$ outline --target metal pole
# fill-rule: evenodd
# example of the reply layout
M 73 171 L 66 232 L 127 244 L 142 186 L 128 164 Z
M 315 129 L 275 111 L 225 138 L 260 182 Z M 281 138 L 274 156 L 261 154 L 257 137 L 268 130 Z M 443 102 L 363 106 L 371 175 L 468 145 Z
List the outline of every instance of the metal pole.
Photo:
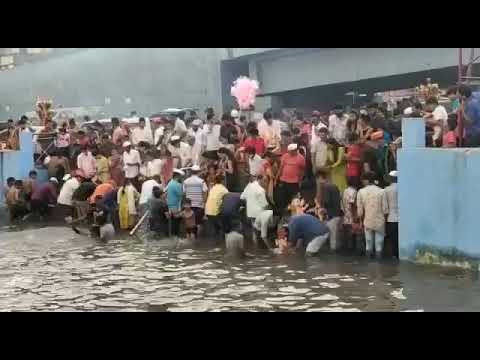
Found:
M 459 147 L 463 147 L 464 139 L 463 140 L 464 135 L 464 131 L 463 110 L 464 106 L 463 99 L 461 99 L 460 102 L 460 106 L 457 112 L 458 125 L 459 135 L 458 133 L 459 139 Z M 462 48 L 459 48 L 459 56 L 458 77 L 458 85 L 461 85 L 462 81 L 463 71 L 463 59 Z
M 462 81 L 463 69 L 463 49 L 461 48 L 459 48 L 459 57 L 458 74 L 458 85 L 460 85 Z

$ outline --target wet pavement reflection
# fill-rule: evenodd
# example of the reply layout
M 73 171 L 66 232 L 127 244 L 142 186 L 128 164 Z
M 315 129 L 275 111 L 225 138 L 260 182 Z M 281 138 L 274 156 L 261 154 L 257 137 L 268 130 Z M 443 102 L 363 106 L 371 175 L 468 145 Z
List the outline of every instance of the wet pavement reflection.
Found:
M 169 240 L 147 241 L 137 238 L 126 238 L 102 244 L 95 240 L 77 235 L 67 228 L 53 228 L 0 233 L 0 311 L 166 311 L 170 312 L 191 311 L 356 311 L 480 311 L 480 290 L 477 274 L 462 270 L 419 266 L 407 263 L 369 262 L 362 258 L 328 255 L 311 258 L 296 256 L 288 258 L 275 257 L 265 253 L 258 253 L 236 262 L 226 261 L 222 248 L 180 248 Z

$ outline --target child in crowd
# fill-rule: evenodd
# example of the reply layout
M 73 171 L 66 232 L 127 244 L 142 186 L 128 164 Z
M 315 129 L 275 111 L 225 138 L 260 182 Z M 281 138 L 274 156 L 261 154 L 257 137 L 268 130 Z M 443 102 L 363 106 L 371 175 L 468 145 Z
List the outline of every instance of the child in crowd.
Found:
M 453 113 L 448 116 L 447 125 L 448 123 L 448 130 L 443 136 L 443 147 L 446 148 L 453 148 L 457 146 L 456 128 L 457 128 L 457 113 Z
M 278 229 L 277 234 L 277 238 L 275 241 L 277 248 L 274 250 L 275 254 L 280 255 L 287 255 L 292 253 L 293 251 L 294 250 L 290 248 L 288 241 L 288 226 L 289 225 L 285 224 Z
M 305 201 L 299 193 L 291 202 L 288 208 L 291 214 L 291 216 L 303 214 L 305 213 L 309 206 Z
M 344 214 L 343 221 L 344 236 L 347 250 L 352 251 L 356 249 L 357 245 L 357 241 L 358 226 L 359 220 L 357 214 L 356 208 L 357 194 L 357 185 L 355 177 L 347 177 L 347 181 L 348 187 L 343 193 L 341 202 L 341 206 Z
M 7 178 L 6 186 L 3 191 L 4 193 L 4 197 L 6 198 L 8 193 L 14 186 L 16 179 L 12 177 L 8 177 L 10 178 Z
M 23 183 L 24 187 L 24 191 L 26 195 L 26 200 L 29 201 L 34 190 L 37 182 L 37 173 L 34 169 L 29 172 L 29 176 Z
M 186 199 L 184 202 L 184 209 L 179 215 L 182 219 L 184 227 L 186 232 L 186 236 L 189 241 L 194 241 L 196 237 L 197 233 L 197 229 L 195 217 L 195 213 L 193 211 L 191 207 L 192 203 L 190 199 Z

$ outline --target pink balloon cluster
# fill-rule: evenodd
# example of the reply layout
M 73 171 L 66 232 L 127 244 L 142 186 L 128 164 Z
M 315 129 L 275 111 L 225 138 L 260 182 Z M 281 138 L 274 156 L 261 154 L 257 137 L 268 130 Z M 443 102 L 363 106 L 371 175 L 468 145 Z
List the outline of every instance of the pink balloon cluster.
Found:
M 255 101 L 259 90 L 259 85 L 257 81 L 248 78 L 244 76 L 240 76 L 234 83 L 231 89 L 231 95 L 236 98 L 238 104 L 241 110 L 247 110 L 253 105 L 255 105 Z

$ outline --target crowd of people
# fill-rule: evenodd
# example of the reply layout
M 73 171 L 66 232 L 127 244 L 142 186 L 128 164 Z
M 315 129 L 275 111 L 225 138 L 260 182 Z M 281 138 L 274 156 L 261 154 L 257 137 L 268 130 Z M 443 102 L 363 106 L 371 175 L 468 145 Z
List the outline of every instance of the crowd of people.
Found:
M 32 170 L 27 180 L 9 178 L 5 196 L 12 221 L 29 218 L 30 214 L 47 218 L 53 210 L 68 219 L 70 225 L 88 221 L 93 224 L 97 235 L 105 239 L 113 237 L 117 231 L 131 230 L 144 221 L 150 231 L 167 236 L 184 236 L 193 241 L 211 240 L 226 243 L 227 247 L 242 248 L 247 235 L 255 246 L 266 248 L 283 255 L 300 251 L 313 255 L 325 247 L 335 252 L 349 251 L 374 257 L 398 257 L 397 150 L 401 145 L 401 129 L 381 105 L 373 103 L 366 107 L 347 112 L 339 105 L 326 114 L 315 111 L 307 115 L 298 111 L 289 119 L 267 110 L 260 121 L 250 121 L 235 109 L 218 117 L 212 108 L 206 110 L 203 117 L 193 113 L 187 118 L 185 113 L 165 117 L 151 124 L 141 117 L 134 127 L 112 117 L 111 128 L 103 125 L 79 129 L 74 119 L 62 124 L 47 124 L 47 132 L 55 132 L 55 147 L 42 162 L 48 169 L 49 182 L 38 184 L 36 171 Z M 425 104 L 404 102 L 401 116 L 424 116 L 430 146 L 454 147 L 459 142 L 455 111 L 465 111 L 467 138 L 474 142 L 480 118 L 471 108 L 464 108 L 465 88 L 457 89 L 451 95 L 452 103 L 463 104 L 449 112 L 435 99 L 427 99 Z M 28 131 L 20 120 L 21 131 Z

